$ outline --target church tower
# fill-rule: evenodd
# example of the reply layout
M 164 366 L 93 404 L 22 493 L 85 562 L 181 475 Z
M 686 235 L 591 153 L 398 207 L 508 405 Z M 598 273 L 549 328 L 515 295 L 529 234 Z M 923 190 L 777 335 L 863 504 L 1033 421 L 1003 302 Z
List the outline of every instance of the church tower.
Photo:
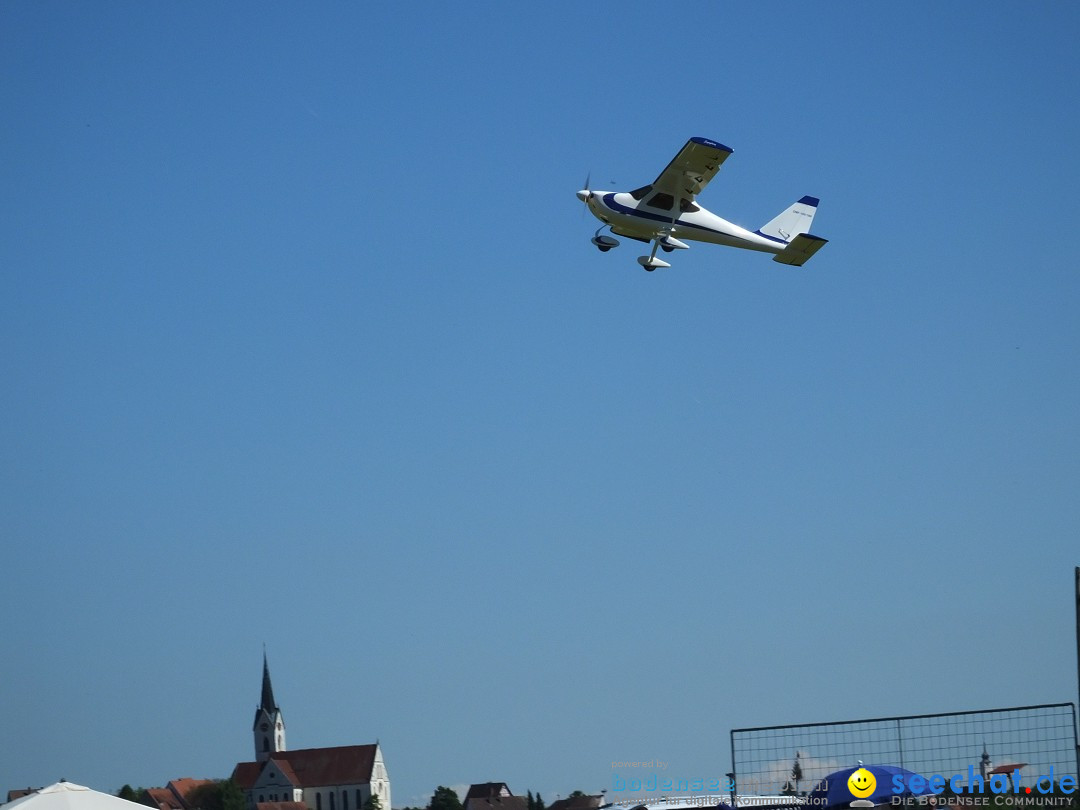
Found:
M 981 756 L 979 768 L 980 774 L 984 781 L 988 782 L 991 775 L 992 765 L 991 759 L 984 741 L 984 749 Z
M 286 750 L 285 741 L 285 729 L 281 712 L 274 699 L 266 655 L 264 650 L 264 661 L 262 683 L 261 702 L 256 711 L 253 727 L 256 761 L 264 762 L 274 753 Z

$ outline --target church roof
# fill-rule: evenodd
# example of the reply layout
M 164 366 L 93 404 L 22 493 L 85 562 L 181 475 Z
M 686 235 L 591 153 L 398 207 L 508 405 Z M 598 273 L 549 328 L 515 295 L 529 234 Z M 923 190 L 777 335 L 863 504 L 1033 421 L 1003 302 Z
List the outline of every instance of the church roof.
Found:
M 250 789 L 254 784 L 262 770 L 264 763 L 256 762 L 241 762 L 236 765 L 231 776 L 232 780 L 242 789 Z
M 302 788 L 354 784 L 365 784 L 370 783 L 378 744 L 292 750 L 272 753 L 267 763 L 249 762 L 238 763 L 231 777 L 241 789 L 249 789 L 255 784 L 266 765 L 274 765 L 297 786 Z

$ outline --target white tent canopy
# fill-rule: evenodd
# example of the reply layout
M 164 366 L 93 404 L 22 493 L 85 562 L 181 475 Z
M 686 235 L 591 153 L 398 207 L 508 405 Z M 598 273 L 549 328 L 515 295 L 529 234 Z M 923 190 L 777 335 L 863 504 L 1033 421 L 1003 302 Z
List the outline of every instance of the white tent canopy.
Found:
M 69 782 L 59 782 L 3 805 L 4 810 L 75 810 L 132 810 L 136 808 L 146 810 L 145 806 Z

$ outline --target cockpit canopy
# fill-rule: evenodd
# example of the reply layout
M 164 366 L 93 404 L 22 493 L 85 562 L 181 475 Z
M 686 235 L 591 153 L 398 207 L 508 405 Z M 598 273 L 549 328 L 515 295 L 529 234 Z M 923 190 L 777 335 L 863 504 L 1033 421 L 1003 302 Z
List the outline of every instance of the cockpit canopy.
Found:
M 647 206 L 661 210 L 670 211 L 674 206 L 674 196 L 665 192 L 656 192 L 645 202 Z M 653 185 L 647 185 L 629 192 L 634 200 L 641 201 L 653 191 Z M 697 212 L 701 209 L 689 199 L 679 198 L 679 210 L 683 213 Z

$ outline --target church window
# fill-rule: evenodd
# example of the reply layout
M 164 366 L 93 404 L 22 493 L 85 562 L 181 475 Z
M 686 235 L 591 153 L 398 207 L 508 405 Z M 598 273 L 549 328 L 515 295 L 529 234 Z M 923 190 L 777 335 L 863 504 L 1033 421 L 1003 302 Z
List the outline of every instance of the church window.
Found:
M 343 790 L 342 795 L 342 810 L 348 810 L 348 797 L 347 790 Z
M 363 806 L 361 790 L 356 788 L 356 793 L 355 797 L 356 801 L 356 806 L 357 810 L 359 810 Z
M 329 810 L 335 810 L 335 794 L 332 790 L 329 794 Z
M 316 791 L 316 810 L 322 810 L 321 793 Z
M 263 751 L 268 753 L 269 749 L 269 738 L 265 736 L 264 735 L 263 744 Z

